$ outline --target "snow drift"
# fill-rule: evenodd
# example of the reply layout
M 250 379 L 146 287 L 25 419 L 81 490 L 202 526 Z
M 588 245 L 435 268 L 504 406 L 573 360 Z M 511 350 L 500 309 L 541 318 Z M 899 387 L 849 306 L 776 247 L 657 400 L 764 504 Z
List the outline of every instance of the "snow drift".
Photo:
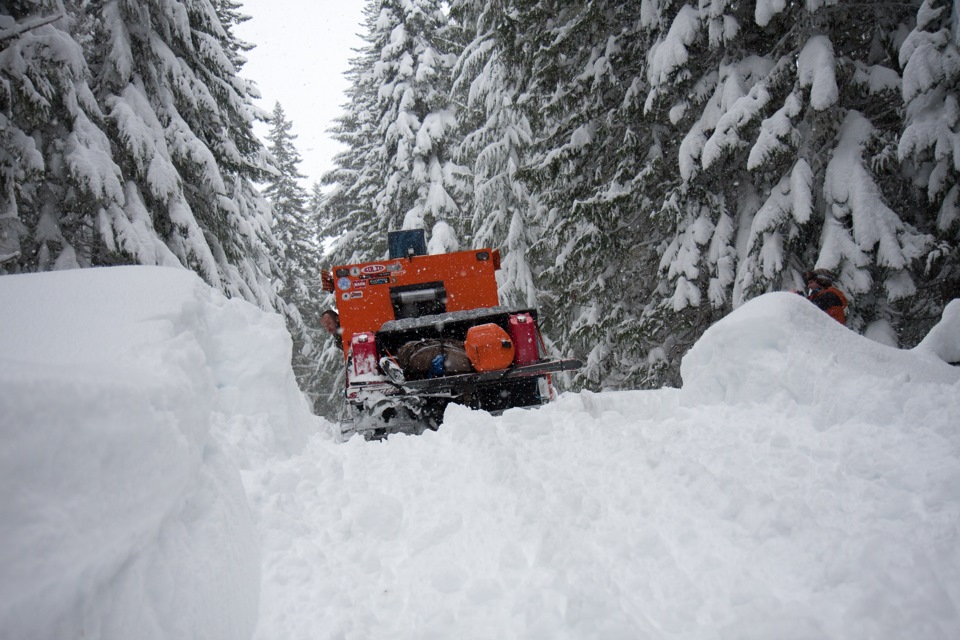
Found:
M 243 302 L 225 300 L 188 271 L 139 267 L 0 277 L 0 363 L 0 424 L 3 446 L 0 450 L 0 630 L 8 638 L 248 638 L 256 621 L 260 584 L 260 557 L 250 513 L 235 460 L 223 454 L 227 438 L 214 438 L 215 432 L 247 431 L 245 438 L 269 439 L 271 449 L 291 453 L 302 447 L 308 414 L 289 368 L 290 341 L 282 321 Z
M 263 532 L 265 580 L 258 638 L 336 638 L 667 638 L 749 640 L 831 638 L 952 638 L 960 635 L 960 371 L 938 360 L 873 343 L 845 329 L 798 295 L 774 294 L 750 302 L 708 331 L 685 360 L 683 390 L 567 394 L 540 410 L 511 410 L 498 418 L 452 406 L 440 431 L 417 438 L 398 437 L 382 443 L 312 441 L 303 455 L 269 464 L 249 477 Z M 940 333 L 960 341 L 960 322 L 940 326 Z
M 849 638 L 953 640 L 960 632 L 960 369 L 944 364 L 960 350 L 960 309 L 954 301 L 942 322 L 916 350 L 904 352 L 872 342 L 845 329 L 797 295 L 773 294 L 751 301 L 711 328 L 683 361 L 683 389 L 568 395 L 538 410 L 511 410 L 498 417 L 451 406 L 440 431 L 379 442 L 335 442 L 325 424 L 309 415 L 288 367 L 290 343 L 279 318 L 214 293 L 192 275 L 175 269 L 123 268 L 0 278 L 0 474 L 0 629 L 9 637 L 215 638 L 668 638 L 716 640 Z

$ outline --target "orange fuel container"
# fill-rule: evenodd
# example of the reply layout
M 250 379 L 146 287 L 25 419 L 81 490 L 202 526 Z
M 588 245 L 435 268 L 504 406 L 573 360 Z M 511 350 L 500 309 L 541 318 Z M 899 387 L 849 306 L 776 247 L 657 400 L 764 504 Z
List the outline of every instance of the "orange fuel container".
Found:
M 515 352 L 513 342 L 507 332 L 497 324 L 488 323 L 475 326 L 468 329 L 464 345 L 468 358 L 476 371 L 481 372 L 498 370 L 507 368 L 513 363 Z

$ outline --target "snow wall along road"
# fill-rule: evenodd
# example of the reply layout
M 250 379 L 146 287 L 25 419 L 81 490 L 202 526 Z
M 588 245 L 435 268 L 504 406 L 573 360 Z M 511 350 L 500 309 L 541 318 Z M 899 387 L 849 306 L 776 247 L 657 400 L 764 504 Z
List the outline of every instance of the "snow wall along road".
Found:
M 1 277 L 0 285 L 0 568 L 0 637 L 19 640 L 71 638 L 160 639 L 250 637 L 257 620 L 261 561 L 254 525 L 238 470 L 238 450 L 226 451 L 231 442 L 248 442 L 246 449 L 289 455 L 301 449 L 308 427 L 317 425 L 297 388 L 289 365 L 290 339 L 280 318 L 239 300 L 227 300 L 189 272 L 171 268 L 125 267 Z

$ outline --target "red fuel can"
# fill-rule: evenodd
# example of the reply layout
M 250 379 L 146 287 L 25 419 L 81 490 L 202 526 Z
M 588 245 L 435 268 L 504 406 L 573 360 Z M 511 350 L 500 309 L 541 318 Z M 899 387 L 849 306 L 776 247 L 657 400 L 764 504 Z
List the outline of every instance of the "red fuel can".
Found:
M 369 374 L 373 374 L 377 372 L 377 357 L 375 339 L 375 335 L 370 332 L 363 332 L 361 333 L 355 333 L 352 337 L 351 344 L 353 364 L 353 371 L 355 376 L 360 376 Z
M 537 362 L 540 358 L 539 353 L 535 320 L 529 313 L 512 314 L 509 319 L 509 332 L 515 348 L 514 364 L 519 366 Z

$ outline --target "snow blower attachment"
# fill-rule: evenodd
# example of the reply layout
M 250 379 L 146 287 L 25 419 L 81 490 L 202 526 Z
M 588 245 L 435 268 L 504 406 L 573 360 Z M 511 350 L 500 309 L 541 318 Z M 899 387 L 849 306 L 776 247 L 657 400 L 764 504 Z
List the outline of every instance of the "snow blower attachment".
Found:
M 335 292 L 340 320 L 346 370 L 345 411 L 340 424 L 345 438 L 357 432 L 370 440 L 398 432 L 415 433 L 439 427 L 446 406 L 452 402 L 497 413 L 509 408 L 535 406 L 548 402 L 554 395 L 549 374 L 582 367 L 576 359 L 548 359 L 533 309 L 515 309 L 499 306 L 495 273 L 500 268 L 498 250 L 484 249 L 426 256 L 423 230 L 389 233 L 390 259 L 332 268 L 332 281 L 325 275 L 326 284 Z

